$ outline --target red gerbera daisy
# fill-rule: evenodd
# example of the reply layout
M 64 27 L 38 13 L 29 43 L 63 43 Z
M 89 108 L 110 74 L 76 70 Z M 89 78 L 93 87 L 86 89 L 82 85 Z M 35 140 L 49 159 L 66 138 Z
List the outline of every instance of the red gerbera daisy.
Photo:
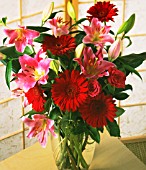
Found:
M 44 52 L 48 50 L 50 50 L 51 51 L 53 55 L 58 55 L 58 56 L 62 55 L 67 54 L 75 49 L 76 45 L 75 42 L 75 38 L 70 36 L 71 35 L 62 35 L 62 36 L 55 38 L 55 36 L 46 36 L 44 39 L 44 43 L 43 41 L 42 47 Z
M 25 92 L 25 96 L 27 99 L 29 104 L 32 104 L 32 108 L 36 111 L 38 112 L 42 112 L 44 109 L 44 104 L 46 101 L 44 98 L 43 94 L 43 90 L 41 89 L 40 88 L 38 85 L 34 86 L 33 88 L 29 89 L 29 90 L 26 94 Z
M 112 98 L 111 96 L 106 96 L 102 93 L 92 98 L 93 97 L 89 97 L 85 103 L 79 108 L 79 112 L 81 113 L 82 117 L 87 123 L 93 127 L 97 127 L 99 128 L 107 125 L 107 120 L 110 120 L 108 121 L 113 122 L 116 115 L 116 110 L 114 102 L 115 102 Z
M 84 76 L 79 74 L 81 73 L 80 72 L 76 70 L 73 70 L 72 72 L 68 70 L 66 70 L 58 76 L 60 77 L 55 79 L 55 83 L 52 86 L 52 91 L 51 89 L 53 99 L 55 104 L 59 106 L 62 111 L 66 111 L 66 110 L 75 112 L 79 106 L 84 103 L 87 97 L 88 87 L 88 83 Z
M 90 21 L 93 19 L 91 18 L 97 18 L 102 22 L 108 22 L 109 20 L 114 21 L 113 16 L 119 15 L 117 14 L 118 10 L 118 9 L 113 7 L 116 5 L 110 4 L 110 2 L 105 2 L 105 1 L 103 2 L 97 2 L 94 6 L 90 7 L 90 9 L 86 12 L 88 13 L 92 16 L 87 16 Z

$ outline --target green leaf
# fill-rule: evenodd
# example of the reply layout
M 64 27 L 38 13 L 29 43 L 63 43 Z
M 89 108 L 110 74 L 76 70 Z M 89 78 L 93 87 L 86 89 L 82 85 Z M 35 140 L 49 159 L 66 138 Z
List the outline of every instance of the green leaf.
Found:
M 132 43 L 132 42 L 129 36 L 125 36 L 123 37 L 129 40 L 128 46 L 127 44 L 126 48 L 130 46 Z
M 87 127 L 89 131 L 89 135 L 90 135 L 92 139 L 98 143 L 100 143 L 100 134 L 98 130 L 96 129 L 98 128 L 94 128 L 90 126 Z
M 76 16 L 74 8 L 71 2 L 69 1 L 68 0 L 67 6 L 67 10 L 68 14 L 72 19 L 76 21 Z
M 85 35 L 85 31 L 84 33 L 83 31 L 81 32 L 75 36 L 76 41 L 76 45 L 77 45 L 81 44 L 83 39 Z
M 128 84 L 124 86 L 126 87 L 124 88 L 116 88 L 116 93 L 117 93 L 128 90 L 133 90 L 132 85 Z
M 58 10 L 60 11 L 54 12 L 52 13 L 48 19 L 51 19 L 55 17 L 57 13 L 62 12 L 64 11 L 62 10 Z
M 114 94 L 114 97 L 118 100 L 124 100 L 128 98 L 130 96 L 126 93 L 118 93 Z
M 32 110 L 28 112 L 22 116 L 20 117 L 27 116 L 28 114 L 28 118 L 30 118 L 31 120 L 32 116 L 32 115 L 37 114 L 41 114 L 43 112 L 37 112 L 34 110 Z
M 50 69 L 49 70 L 49 75 L 48 73 L 49 77 L 49 80 L 54 80 L 56 77 L 57 76 L 54 70 Z
M 3 17 L 0 21 L 0 25 L 2 25 L 6 26 L 6 23 L 7 17 Z
M 52 60 L 50 64 L 50 68 L 55 71 L 56 75 L 58 75 L 59 65 L 60 67 L 60 62 L 57 60 Z
M 132 14 L 129 19 L 122 24 L 119 29 L 117 33 L 117 34 L 121 34 L 123 32 L 126 34 L 127 33 L 131 30 L 134 25 L 135 21 L 135 14 Z
M 138 71 L 137 71 L 132 67 L 128 65 L 124 64 L 124 67 L 131 72 L 136 74 L 141 80 L 142 78 Z
M 9 89 L 10 89 L 10 81 L 11 77 L 12 65 L 12 61 L 9 61 L 6 66 L 6 70 L 5 75 L 6 83 Z
M 107 87 L 110 94 L 114 94 L 115 90 L 115 87 L 110 85 L 109 83 L 107 86 Z
M 49 118 L 53 120 L 57 120 L 60 115 L 61 117 L 61 113 L 59 108 L 57 107 L 56 107 L 50 111 Z
M 45 32 L 49 30 L 50 30 L 50 28 L 39 26 L 27 26 L 27 29 L 35 30 L 36 31 L 41 32 L 39 33 Z
M 123 108 L 117 107 L 116 106 L 117 111 L 116 112 L 116 117 L 118 117 L 122 115 L 125 111 Z
M 85 21 L 86 20 L 88 19 L 86 18 L 81 18 L 80 20 L 76 21 L 76 23 L 72 25 L 71 25 L 70 29 L 71 28 Z
M 139 66 L 143 63 L 144 60 L 146 60 L 146 52 L 142 52 L 144 53 L 134 54 L 134 53 L 129 55 L 123 56 L 122 56 L 116 60 L 118 61 L 119 60 L 126 64 L 131 66 L 131 67 L 135 68 Z
M 50 35 L 45 33 L 41 33 L 40 36 L 34 39 L 34 42 L 42 43 L 43 42 L 45 37 L 48 36 L 52 36 Z
M 18 59 L 20 55 L 21 54 L 17 52 L 14 46 L 10 47 L 1 46 L 0 48 L 0 52 L 6 55 L 7 56 L 5 60 L 1 60 L 1 61 L 4 65 L 8 65 L 7 64 L 11 59 L 12 61 L 12 69 L 16 74 L 18 72 L 21 67 L 20 68 L 20 64 L 18 60 Z M 12 59 L 16 58 L 15 59 L 15 60 Z
M 116 121 L 115 119 L 114 122 L 112 122 L 108 121 L 108 125 L 106 127 L 108 131 L 111 136 L 120 137 L 120 131 L 119 126 Z
M 27 45 L 24 51 L 24 54 L 31 55 L 34 53 L 30 47 L 28 46 Z
M 5 44 L 5 42 L 7 39 L 7 37 L 3 39 L 3 44 Z
M 46 112 L 49 112 L 51 105 L 52 101 L 50 97 L 45 103 L 44 106 Z

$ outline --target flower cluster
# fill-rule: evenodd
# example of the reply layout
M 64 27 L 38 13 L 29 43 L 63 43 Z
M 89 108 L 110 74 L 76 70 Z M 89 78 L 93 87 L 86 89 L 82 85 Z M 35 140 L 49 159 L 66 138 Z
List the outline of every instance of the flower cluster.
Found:
M 116 106 L 116 100 L 125 100 L 129 94 L 122 92 L 133 88 L 131 85 L 125 83 L 127 77 L 130 73 L 134 73 L 140 77 L 139 73 L 135 70 L 143 61 L 146 57 L 146 53 L 138 54 L 132 54 L 125 56 L 122 55 L 121 46 L 124 38 L 129 39 L 129 47 L 131 43 L 130 37 L 126 35 L 134 25 L 135 16 L 134 14 L 120 26 L 119 30 L 115 34 L 112 29 L 108 21 L 114 21 L 114 17 L 118 14 L 118 10 L 114 5 L 109 2 L 98 2 L 89 8 L 85 17 L 77 21 L 71 2 L 68 6 L 68 13 L 74 22 L 71 26 L 68 21 L 63 21 L 62 17 L 56 17 L 56 14 L 62 11 L 53 12 L 53 4 L 51 4 L 50 11 L 43 13 L 42 26 L 20 26 L 16 29 L 11 29 L 5 28 L 4 31 L 7 36 L 5 43 L 6 45 L 0 48 L 1 60 L 6 66 L 6 82 L 9 88 L 12 80 L 18 86 L 11 90 L 14 97 L 24 96 L 24 107 L 32 104 L 32 110 L 25 114 L 22 120 L 31 128 L 27 137 L 31 138 L 36 136 L 43 147 L 46 147 L 47 135 L 49 130 L 55 137 L 57 133 L 63 136 L 73 134 L 73 135 L 82 134 L 90 137 L 97 142 L 101 141 L 99 137 L 105 126 L 112 136 L 120 136 L 120 130 L 115 118 L 123 114 L 125 109 Z M 11 70 L 13 72 L 11 80 Z

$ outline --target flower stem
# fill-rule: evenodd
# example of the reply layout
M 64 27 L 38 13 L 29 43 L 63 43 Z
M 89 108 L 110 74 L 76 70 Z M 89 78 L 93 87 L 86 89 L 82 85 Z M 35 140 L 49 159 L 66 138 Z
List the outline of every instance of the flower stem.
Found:
M 67 138 L 65 136 L 65 138 L 62 145 L 62 152 L 60 153 L 60 157 L 58 161 L 57 160 L 56 164 L 58 167 L 62 162 L 63 161 L 66 149 Z
M 74 145 L 76 151 L 77 151 L 79 159 L 80 159 L 81 164 L 83 168 L 88 169 L 89 166 L 87 164 L 82 154 L 82 146 L 80 149 L 80 144 L 78 143 L 77 138 L 74 137 L 74 143 L 75 147 Z

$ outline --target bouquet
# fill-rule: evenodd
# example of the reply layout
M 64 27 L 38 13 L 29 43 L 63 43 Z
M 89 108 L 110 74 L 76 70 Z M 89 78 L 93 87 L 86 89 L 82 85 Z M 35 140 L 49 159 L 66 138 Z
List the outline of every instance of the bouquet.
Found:
M 92 140 L 98 143 L 100 142 L 100 135 L 106 128 L 111 136 L 120 137 L 120 131 L 116 118 L 122 115 L 125 110 L 116 104 L 116 100 L 125 100 L 128 96 L 125 90 L 132 90 L 132 85 L 125 83 L 127 76 L 132 73 L 141 78 L 140 74 L 135 70 L 146 58 L 146 52 L 139 54 L 122 55 L 122 41 L 127 38 L 129 42 L 127 47 L 132 44 L 130 37 L 127 34 L 133 27 L 135 19 L 135 14 L 132 14 L 119 28 L 117 32 L 113 32 L 111 27 L 108 21 L 114 21 L 114 17 L 118 14 L 118 9 L 111 2 L 98 2 L 94 4 L 88 10 L 85 18 L 77 20 L 73 6 L 69 0 L 67 7 L 67 11 L 73 22 L 69 25 L 69 21 L 65 21 L 60 17 L 56 17 L 61 11 L 54 11 L 54 3 L 51 3 L 49 10 L 43 12 L 41 26 L 19 26 L 15 29 L 8 29 L 6 23 L 6 18 L 2 18 L 0 22 L 5 26 L 4 32 L 7 37 L 3 40 L 4 46 L 0 47 L 0 54 L 1 62 L 6 65 L 6 84 L 12 93 L 13 97 L 18 97 L 23 96 L 24 100 L 24 107 L 31 105 L 32 109 L 23 116 L 22 120 L 29 128 L 28 138 L 37 137 L 41 145 L 45 148 L 47 141 L 49 131 L 60 143 L 55 146 L 60 148 L 60 152 L 57 156 L 56 163 L 59 169 L 88 169 L 88 165 L 82 153 L 90 143 L 89 140 Z M 10 88 L 12 81 L 16 88 Z

